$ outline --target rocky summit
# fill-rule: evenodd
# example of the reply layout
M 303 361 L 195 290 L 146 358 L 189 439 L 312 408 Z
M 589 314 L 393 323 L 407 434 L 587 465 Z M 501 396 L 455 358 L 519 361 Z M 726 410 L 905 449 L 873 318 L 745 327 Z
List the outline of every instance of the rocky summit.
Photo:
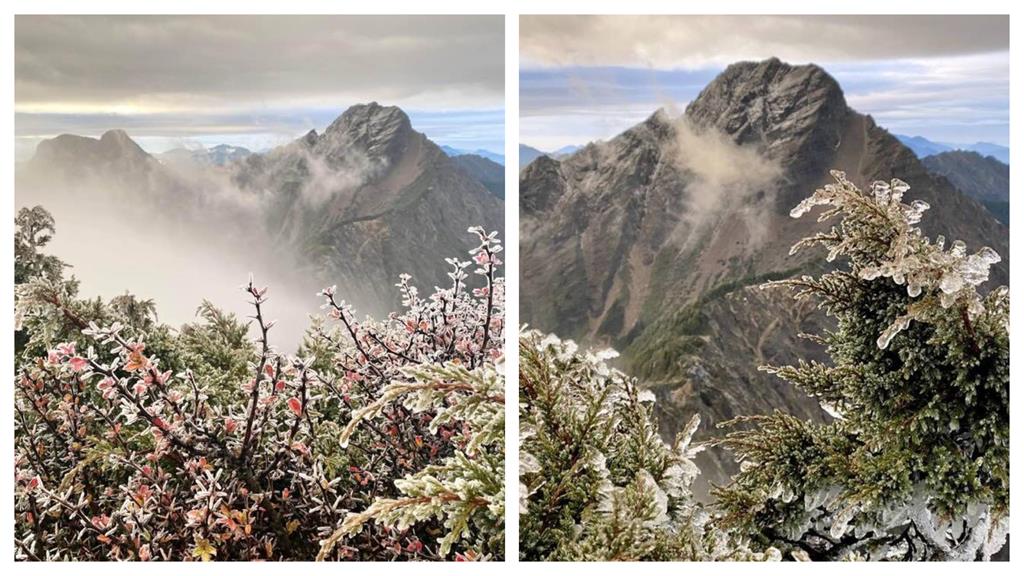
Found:
M 926 234 L 963 239 L 973 250 L 988 244 L 1005 257 L 991 283 L 1007 282 L 1008 232 L 980 203 L 928 172 L 915 155 L 871 118 L 848 107 L 840 85 L 818 65 L 794 66 L 775 60 L 731 64 L 681 113 L 663 109 L 609 141 L 590 144 L 562 160 L 541 156 L 520 173 L 521 229 L 521 320 L 534 327 L 595 345 L 610 345 L 623 351 L 623 366 L 658 394 L 663 435 L 670 439 L 695 411 L 704 415 L 700 437 L 706 438 L 722 419 L 780 409 L 806 418 L 827 419 L 817 402 L 785 382 L 757 371 L 758 365 L 787 363 L 799 357 L 824 359 L 821 349 L 796 334 L 817 331 L 828 324 L 818 311 L 797 306 L 784 294 L 757 289 L 763 281 L 804 273 L 821 264 L 821 255 L 808 252 L 789 256 L 790 245 L 824 227 L 813 218 L 791 219 L 792 206 L 830 180 L 829 169 L 843 170 L 858 185 L 898 177 L 912 185 L 907 199 L 922 199 L 932 206 L 923 223 Z M 725 453 L 713 450 L 702 456 L 703 483 L 724 481 L 737 468 Z
M 234 180 L 242 190 L 272 199 L 266 222 L 272 233 L 297 247 L 322 277 L 365 292 L 365 302 L 384 294 L 394 294 L 393 285 L 401 272 L 413 275 L 414 282 L 426 288 L 449 283 L 442 258 L 459 256 L 472 246 L 466 229 L 478 225 L 503 232 L 503 202 L 424 135 L 413 130 L 408 117 L 401 109 L 372 103 L 350 107 L 321 134 L 314 132 L 264 155 L 249 156 L 241 164 Z M 384 302 L 390 308 L 397 299 Z

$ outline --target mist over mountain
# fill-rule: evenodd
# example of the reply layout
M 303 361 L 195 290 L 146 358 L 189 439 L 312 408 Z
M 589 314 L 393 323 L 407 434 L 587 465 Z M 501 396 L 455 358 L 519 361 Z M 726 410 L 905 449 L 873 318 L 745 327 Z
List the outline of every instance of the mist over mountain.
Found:
M 773 60 L 732 64 L 706 87 L 683 113 L 664 109 L 607 142 L 591 143 L 564 160 L 540 156 L 520 171 L 521 321 L 540 329 L 593 344 L 607 344 L 623 351 L 623 365 L 657 393 L 663 434 L 670 439 L 695 411 L 703 414 L 703 437 L 721 420 L 780 409 L 803 418 L 827 419 L 817 402 L 785 382 L 756 371 L 757 365 L 823 357 L 821 348 L 795 335 L 820 329 L 826 321 L 816 309 L 794 305 L 786 294 L 756 288 L 763 281 L 807 272 L 820 261 L 820 254 L 788 255 L 791 244 L 825 227 L 811 219 L 791 219 L 789 209 L 830 179 L 829 169 L 841 169 L 859 185 L 899 177 L 912 185 L 907 198 L 924 200 L 932 206 L 923 223 L 926 234 L 962 239 L 973 249 L 989 244 L 1008 260 L 1008 231 L 980 203 L 957 190 L 947 179 L 933 177 L 910 149 L 868 117 L 848 107 L 840 85 L 817 65 L 793 66 Z M 727 456 L 713 449 L 702 456 L 703 483 L 724 481 L 737 468 Z M 992 284 L 1007 282 L 1006 260 L 993 274 Z
M 475 224 L 502 231 L 503 201 L 412 126 L 403 110 L 372 103 L 349 108 L 321 134 L 315 132 L 259 155 L 238 147 L 218 146 L 187 158 L 149 155 L 122 131 L 113 130 L 96 139 L 65 135 L 40 143 L 36 156 L 17 173 L 17 205 L 41 204 L 54 214 L 58 226 L 52 250 L 75 267 L 70 270 L 83 281 L 83 293 L 109 297 L 127 291 L 156 300 L 161 319 L 174 325 L 189 320 L 204 297 L 239 315 L 248 315 L 246 299 L 238 289 L 252 271 L 258 284 L 270 286 L 269 314 L 280 321 L 275 330 L 281 347 L 294 348 L 308 324 L 305 315 L 319 311 L 318 289 L 337 283 L 339 296 L 355 306 L 357 314 L 382 314 L 400 304 L 394 285 L 403 272 L 424 289 L 446 284 L 444 257 L 463 257 L 473 243 L 465 230 Z

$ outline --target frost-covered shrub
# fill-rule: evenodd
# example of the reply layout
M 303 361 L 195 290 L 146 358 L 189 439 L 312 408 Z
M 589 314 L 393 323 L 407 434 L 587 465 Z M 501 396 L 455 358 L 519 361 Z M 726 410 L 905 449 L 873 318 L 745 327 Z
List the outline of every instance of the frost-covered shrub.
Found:
M 580 352 L 574 343 L 529 330 L 520 336 L 520 557 L 525 560 L 682 560 L 773 559 L 779 556 L 775 549 L 753 554 L 742 542 L 709 526 L 710 513 L 693 500 L 690 485 L 699 472 L 692 459 L 702 449 L 690 442 L 699 420 L 696 416 L 670 447 L 660 439 L 652 414 L 654 394 L 638 388 L 636 381 L 605 365 L 615 352 Z
M 16 290 L 23 345 L 18 352 L 16 383 L 15 551 L 17 559 L 140 560 L 485 559 L 503 555 L 503 379 L 494 364 L 500 360 L 504 333 L 504 282 L 497 272 L 501 247 L 494 235 L 473 229 L 481 244 L 471 252 L 479 280 L 470 281 L 467 263 L 450 259 L 452 284 L 422 299 L 408 277 L 400 279 L 405 308 L 380 321 L 359 321 L 331 289 L 323 291 L 328 316 L 316 322 L 296 356 L 281 355 L 271 344 L 272 323 L 266 319 L 267 288 L 244 286 L 254 310 L 255 343 L 248 338 L 246 325 L 206 304 L 200 310 L 202 321 L 176 331 L 157 323 L 151 306 L 128 296 L 108 303 L 76 299 L 77 284 L 59 274 L 25 274 Z M 36 248 L 24 251 L 26 258 L 38 256 Z
M 1008 290 L 1002 286 L 982 296 L 977 290 L 1000 257 L 988 247 L 970 255 L 958 240 L 947 250 L 941 237 L 932 242 L 916 227 L 928 205 L 918 200 L 906 205 L 900 200 L 910 186 L 900 181 L 876 182 L 867 195 L 836 171 L 834 184 L 826 185 L 792 211 L 796 218 L 818 205 L 828 206 L 819 220 L 842 216 L 841 223 L 794 246 L 823 245 L 830 261 L 840 257 L 839 269 L 816 278 L 806 276 L 774 283 L 796 289 L 797 298 L 814 298 L 837 323 L 836 330 L 814 337 L 826 345 L 832 363 L 800 362 L 795 366 L 763 368 L 805 389 L 838 417 L 830 424 L 813 424 L 782 414 L 738 419 L 752 427 L 730 433 L 722 443 L 739 457 L 743 468 L 731 484 L 715 494 L 726 515 L 721 525 L 751 536 L 759 545 L 777 547 L 798 557 L 814 559 L 987 559 L 1004 545 L 1009 527 L 1009 401 Z

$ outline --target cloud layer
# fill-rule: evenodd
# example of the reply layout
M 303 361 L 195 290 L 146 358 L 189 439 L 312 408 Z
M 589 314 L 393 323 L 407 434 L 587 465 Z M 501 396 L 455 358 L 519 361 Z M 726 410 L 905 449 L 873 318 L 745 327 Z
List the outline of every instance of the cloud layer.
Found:
M 500 106 L 503 100 L 504 23 L 500 16 L 18 16 L 15 23 L 16 105 L 19 111 L 125 111 L 154 112 L 196 108 L 200 109 L 323 105 L 325 97 L 340 101 L 387 100 L 414 107 L 449 108 L 472 106 Z
M 767 54 L 795 63 L 815 61 L 844 61 L 913 58 L 1004 51 L 1009 47 L 1009 24 L 1006 16 L 625 16 L 523 16 L 520 21 L 520 49 L 523 68 L 578 66 L 626 66 L 691 69 L 725 65 L 738 60 L 761 59 Z

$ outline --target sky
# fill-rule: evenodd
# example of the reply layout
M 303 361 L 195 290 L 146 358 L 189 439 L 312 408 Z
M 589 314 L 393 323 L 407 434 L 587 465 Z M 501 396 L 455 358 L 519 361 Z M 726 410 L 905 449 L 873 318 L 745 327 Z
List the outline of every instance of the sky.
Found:
M 792 64 L 817 63 L 838 80 L 851 107 L 874 118 L 892 132 L 960 145 L 983 141 L 1009 146 L 1009 23 L 1003 16 L 620 16 L 525 16 L 520 19 L 520 142 L 546 151 L 612 137 L 644 119 L 660 106 L 682 109 L 729 63 L 777 57 Z
M 312 129 L 322 130 L 349 105 L 371 101 L 400 106 L 408 113 L 415 127 L 439 144 L 504 153 L 504 24 L 501 16 L 17 16 L 15 23 L 15 140 L 18 159 L 30 157 L 39 141 L 65 132 L 94 137 L 109 129 L 123 128 L 148 151 L 159 152 L 172 148 L 225 143 L 258 150 L 285 143 Z

